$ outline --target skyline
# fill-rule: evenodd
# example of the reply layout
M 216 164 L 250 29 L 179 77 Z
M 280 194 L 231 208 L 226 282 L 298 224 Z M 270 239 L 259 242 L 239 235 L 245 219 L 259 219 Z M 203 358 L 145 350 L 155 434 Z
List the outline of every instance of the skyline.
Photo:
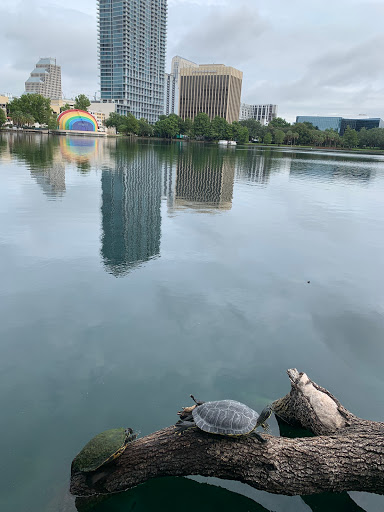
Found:
M 272 0 L 267 6 L 257 1 L 233 5 L 229 0 L 168 0 L 168 35 L 166 72 L 170 71 L 172 57 L 178 55 L 198 63 L 220 63 L 240 69 L 244 73 L 242 102 L 253 104 L 268 103 L 278 104 L 278 115 L 292 122 L 297 115 L 336 115 L 352 117 L 362 114 L 384 118 L 384 71 L 380 68 L 381 54 L 384 49 L 384 37 L 381 32 L 380 21 L 384 14 L 384 5 L 377 1 L 361 0 L 340 0 L 336 5 L 329 0 L 325 0 L 319 5 L 304 9 L 304 1 L 293 0 L 287 6 L 280 0 Z M 0 64 L 0 92 L 18 95 L 24 93 L 24 84 L 34 63 L 41 57 L 54 57 L 62 68 L 63 94 L 68 98 L 83 92 L 91 97 L 100 92 L 97 54 L 96 0 L 83 0 L 80 7 L 75 0 L 21 0 L 17 2 L 3 0 L 2 13 L 4 30 L 0 35 L 4 58 Z M 363 29 L 369 25 L 369 33 Z

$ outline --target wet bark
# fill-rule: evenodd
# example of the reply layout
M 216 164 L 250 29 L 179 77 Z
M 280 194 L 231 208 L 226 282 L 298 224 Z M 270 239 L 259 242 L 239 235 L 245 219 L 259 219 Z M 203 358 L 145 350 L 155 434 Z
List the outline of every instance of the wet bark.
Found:
M 264 434 L 268 442 L 261 443 L 253 437 L 229 438 L 207 434 L 197 429 L 186 430 L 181 435 L 173 425 L 133 442 L 120 457 L 110 464 L 93 473 L 72 472 L 70 491 L 77 496 L 117 493 L 134 487 L 152 478 L 163 476 L 176 476 L 199 475 L 240 481 L 258 489 L 278 494 L 293 495 L 307 495 L 325 492 L 362 491 L 384 494 L 384 423 L 360 419 L 347 410 L 330 392 L 310 380 L 306 374 L 293 369 L 287 372 L 291 382 L 290 394 L 274 402 L 274 410 L 279 419 L 289 424 L 302 427 L 312 432 L 317 437 L 292 438 L 276 437 Z

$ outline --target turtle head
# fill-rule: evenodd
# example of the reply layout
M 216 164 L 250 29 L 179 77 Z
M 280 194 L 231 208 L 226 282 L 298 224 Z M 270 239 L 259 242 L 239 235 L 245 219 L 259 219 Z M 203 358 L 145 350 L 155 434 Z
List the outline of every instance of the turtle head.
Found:
M 264 425 L 271 415 L 273 411 L 273 404 L 268 404 L 262 411 L 257 421 L 257 426 L 263 426 L 263 428 L 267 428 Z
M 133 441 L 138 437 L 139 433 L 140 432 L 136 432 L 131 428 L 129 427 L 125 429 L 125 431 L 126 439 L 125 444 L 127 444 L 132 441 Z

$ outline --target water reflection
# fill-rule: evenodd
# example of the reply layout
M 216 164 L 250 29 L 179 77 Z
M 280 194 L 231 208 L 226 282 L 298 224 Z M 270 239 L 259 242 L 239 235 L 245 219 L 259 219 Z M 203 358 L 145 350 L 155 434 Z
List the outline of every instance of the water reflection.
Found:
M 181 151 L 177 162 L 175 192 L 173 207 L 176 208 L 187 207 L 197 209 L 205 207 L 224 209 L 231 209 L 232 205 L 233 192 L 235 169 L 235 160 L 226 158 L 226 154 L 219 151 L 216 148 L 203 151 L 198 147 L 193 146 L 184 151 Z
M 160 251 L 161 221 L 160 207 L 161 203 L 161 170 L 155 153 L 151 149 L 142 150 L 139 154 L 136 149 L 128 146 L 126 151 L 117 151 L 115 157 L 115 169 L 103 169 L 101 181 L 102 187 L 102 245 L 101 252 L 104 264 L 107 271 L 117 277 L 124 276 L 133 268 L 158 255 Z

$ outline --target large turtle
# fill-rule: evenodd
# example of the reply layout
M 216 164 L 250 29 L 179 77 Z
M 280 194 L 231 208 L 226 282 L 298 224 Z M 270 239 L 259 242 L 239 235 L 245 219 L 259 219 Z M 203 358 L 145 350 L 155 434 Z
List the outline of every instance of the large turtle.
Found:
M 209 402 L 204 402 L 197 400 L 191 395 L 196 405 L 184 408 L 178 414 L 180 418 L 176 425 L 181 430 L 195 426 L 204 431 L 209 433 L 229 436 L 255 435 L 262 442 L 267 442 L 259 433 L 255 432 L 256 428 L 260 426 L 267 432 L 269 428 L 265 421 L 272 415 L 272 404 L 265 407 L 260 415 L 255 411 L 244 404 L 233 400 L 225 400 Z
M 118 428 L 105 431 L 97 435 L 88 442 L 75 458 L 72 463 L 72 469 L 83 472 L 91 472 L 110 462 L 120 456 L 127 447 L 128 443 L 136 439 L 137 435 L 131 428 Z

